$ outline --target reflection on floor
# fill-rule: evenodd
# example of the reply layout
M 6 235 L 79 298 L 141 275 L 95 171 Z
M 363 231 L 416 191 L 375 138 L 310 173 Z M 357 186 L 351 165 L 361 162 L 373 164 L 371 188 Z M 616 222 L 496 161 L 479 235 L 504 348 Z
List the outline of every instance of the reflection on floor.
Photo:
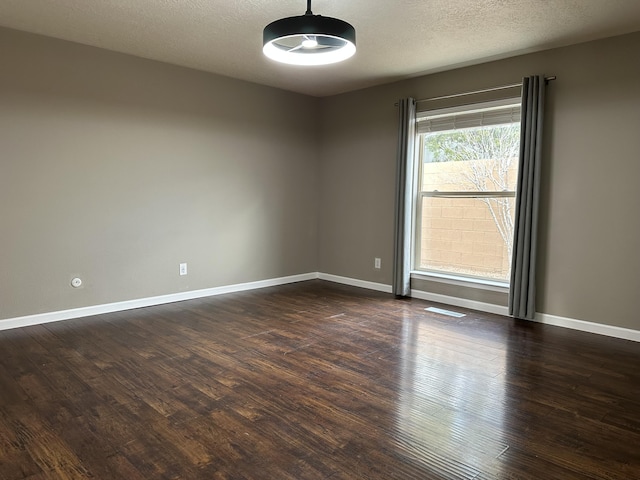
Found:
M 390 295 L 319 281 L 301 283 L 0 332 L 0 478 L 205 479 L 519 479 L 638 478 L 640 462 L 640 348 L 636 343 L 459 309 L 466 316 L 458 318 L 424 310 L 431 306 L 452 309 L 420 300 L 398 300 Z

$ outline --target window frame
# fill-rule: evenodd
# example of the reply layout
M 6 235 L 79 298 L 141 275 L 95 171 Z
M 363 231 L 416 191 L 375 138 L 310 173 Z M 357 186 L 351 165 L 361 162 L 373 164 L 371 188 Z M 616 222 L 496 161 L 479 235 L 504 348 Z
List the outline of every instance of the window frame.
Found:
M 411 264 L 412 268 L 411 273 L 412 278 L 434 281 L 460 286 L 471 287 L 501 292 L 507 292 L 510 286 L 509 278 L 505 281 L 487 277 L 455 273 L 434 269 L 428 269 L 420 268 L 418 264 L 422 247 L 422 207 L 424 198 L 516 198 L 517 190 L 499 191 L 484 191 L 428 192 L 421 189 L 423 179 L 424 157 L 424 145 L 425 137 L 428 132 L 420 131 L 419 126 L 421 119 L 437 117 L 444 118 L 475 111 L 482 112 L 494 109 L 517 105 L 519 110 L 521 102 L 521 97 L 509 97 L 497 100 L 481 101 L 450 107 L 419 111 L 416 115 L 416 140 L 415 144 L 414 165 L 415 178 L 414 178 Z M 517 121 L 492 123 L 478 126 L 503 125 L 510 123 L 522 123 L 518 114 Z M 457 128 L 439 130 L 443 132 L 457 131 Z

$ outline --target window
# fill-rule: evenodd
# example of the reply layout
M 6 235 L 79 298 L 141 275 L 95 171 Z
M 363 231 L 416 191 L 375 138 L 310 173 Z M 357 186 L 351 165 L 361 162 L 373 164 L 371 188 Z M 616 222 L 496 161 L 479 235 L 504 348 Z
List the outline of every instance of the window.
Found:
M 417 158 L 419 162 L 415 211 L 414 270 L 422 272 L 490 283 L 509 283 L 515 211 L 515 202 L 520 134 L 520 98 L 516 98 L 461 107 L 418 113 L 416 129 L 418 139 Z

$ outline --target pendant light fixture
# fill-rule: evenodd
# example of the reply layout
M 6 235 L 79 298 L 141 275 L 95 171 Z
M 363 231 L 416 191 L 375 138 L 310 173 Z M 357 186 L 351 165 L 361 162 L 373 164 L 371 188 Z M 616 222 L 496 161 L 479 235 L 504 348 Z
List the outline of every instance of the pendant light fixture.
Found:
M 316 65 L 325 65 L 342 61 L 352 57 L 356 51 L 355 40 L 355 29 L 347 22 L 334 18 L 313 14 L 311 10 L 311 0 L 307 0 L 307 9 L 304 15 L 284 18 L 273 22 L 266 26 L 263 31 L 263 52 L 268 58 L 286 64 L 307 66 Z

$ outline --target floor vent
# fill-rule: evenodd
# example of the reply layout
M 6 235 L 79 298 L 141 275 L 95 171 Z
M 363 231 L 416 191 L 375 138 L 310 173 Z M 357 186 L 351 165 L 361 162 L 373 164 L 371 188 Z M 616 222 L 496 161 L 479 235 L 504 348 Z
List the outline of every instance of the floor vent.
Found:
M 449 316 L 457 318 L 461 318 L 467 315 L 465 314 L 448 310 L 435 307 L 427 307 L 429 308 L 425 308 L 425 310 L 431 312 Z

